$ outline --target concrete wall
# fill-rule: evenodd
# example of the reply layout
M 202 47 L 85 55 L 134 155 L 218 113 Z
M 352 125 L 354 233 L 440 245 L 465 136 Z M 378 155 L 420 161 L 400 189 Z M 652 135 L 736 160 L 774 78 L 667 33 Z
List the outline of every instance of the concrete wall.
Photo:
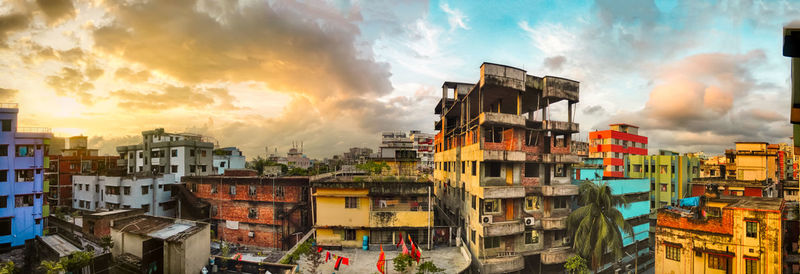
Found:
M 73 208 L 95 211 L 101 208 L 109 208 L 108 203 L 119 204 L 119 209 L 130 208 L 142 208 L 143 205 L 149 205 L 150 209 L 148 215 L 171 217 L 175 217 L 175 209 L 166 209 L 159 204 L 171 201 L 171 195 L 168 187 L 163 186 L 174 183 L 174 174 L 165 174 L 161 177 L 155 178 L 132 178 L 122 177 L 77 175 L 73 176 Z M 120 195 L 106 193 L 106 186 L 120 187 Z M 130 187 L 130 195 L 125 195 L 124 191 L 125 187 Z M 84 202 L 84 207 L 80 207 L 80 200 L 88 202 L 88 207 Z M 143 194 L 142 188 L 143 186 L 148 188 L 147 194 Z M 95 187 L 99 187 L 96 191 Z

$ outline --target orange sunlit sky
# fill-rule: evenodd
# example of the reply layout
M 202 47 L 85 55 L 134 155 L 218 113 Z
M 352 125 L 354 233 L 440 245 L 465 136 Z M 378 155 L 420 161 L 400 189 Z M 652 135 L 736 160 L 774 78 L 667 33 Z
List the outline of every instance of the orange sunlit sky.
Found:
M 503 3 L 450 1 L 321 1 L 93 0 L 0 0 L 0 101 L 20 103 L 20 125 L 52 127 L 57 136 L 89 135 L 91 145 L 110 155 L 116 145 L 138 143 L 141 131 L 162 127 L 171 132 L 193 132 L 215 137 L 222 146 L 239 146 L 248 157 L 263 155 L 265 146 L 284 154 L 293 142 L 302 142 L 309 157 L 322 158 L 341 153 L 351 146 L 378 147 L 380 131 L 417 129 L 433 133 L 434 109 L 444 81 L 476 82 L 483 61 L 522 67 L 535 76 L 554 75 L 581 81 L 581 100 L 576 117 L 584 140 L 589 130 L 605 129 L 610 121 L 639 124 L 642 133 L 650 137 L 651 153 L 657 148 L 718 153 L 735 141 L 754 140 L 773 142 L 788 141 L 789 59 L 781 56 L 781 26 L 800 18 L 800 5 L 792 1 L 707 1 L 536 1 Z

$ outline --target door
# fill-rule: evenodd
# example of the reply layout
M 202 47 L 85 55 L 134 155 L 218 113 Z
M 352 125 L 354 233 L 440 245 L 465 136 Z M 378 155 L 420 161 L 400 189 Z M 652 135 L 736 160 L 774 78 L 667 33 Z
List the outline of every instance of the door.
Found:
M 164 274 L 164 266 L 163 245 L 163 241 L 159 239 L 153 238 L 142 242 L 142 273 L 155 274 Z
M 513 220 L 514 218 L 514 205 L 513 200 L 507 199 L 505 201 L 504 199 L 506 206 L 506 211 L 505 209 L 506 214 L 505 216 L 506 220 Z

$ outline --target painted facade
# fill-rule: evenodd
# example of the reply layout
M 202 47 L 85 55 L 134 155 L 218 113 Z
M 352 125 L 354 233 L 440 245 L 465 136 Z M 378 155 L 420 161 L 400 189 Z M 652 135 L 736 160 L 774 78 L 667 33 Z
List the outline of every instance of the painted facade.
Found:
M 52 134 L 48 128 L 30 128 L 18 127 L 17 115 L 19 111 L 17 104 L 0 104 L 0 181 L 0 236 L 0 249 L 20 246 L 37 236 L 42 236 L 44 224 L 43 219 L 49 215 L 49 206 L 44 195 L 49 191 L 49 181 L 45 180 L 45 171 L 49 166 L 48 147 Z
M 224 174 L 226 169 L 244 169 L 246 161 L 245 157 L 239 149 L 235 147 L 228 147 L 214 150 L 213 165 L 214 173 L 219 174 Z
M 638 127 L 633 125 L 625 124 L 611 124 L 609 130 L 601 131 L 594 131 L 589 133 L 589 157 L 596 158 L 604 158 L 604 168 L 605 166 L 604 177 L 624 177 L 626 166 L 624 162 L 625 157 L 631 155 L 647 155 L 647 151 L 648 137 L 638 135 Z
M 140 208 L 145 210 L 146 214 L 154 216 L 176 217 L 176 205 L 171 193 L 171 185 L 175 184 L 174 175 L 168 174 L 159 176 L 120 177 L 115 176 L 74 175 L 72 179 L 73 183 L 73 192 L 72 207 L 79 210 L 94 211 L 101 209 L 113 210 L 117 209 Z
M 167 133 L 161 128 L 142 132 L 143 139 L 142 143 L 136 145 L 118 146 L 116 149 L 119 154 L 118 166 L 125 168 L 128 174 L 172 174 L 175 182 L 180 182 L 181 177 L 187 175 L 206 175 L 213 174 L 213 153 L 214 143 L 209 142 L 208 138 L 199 135 L 186 133 Z
M 628 156 L 625 160 L 626 166 L 628 166 L 625 176 L 631 178 L 651 178 L 651 208 L 658 208 L 675 203 L 680 199 L 691 196 L 689 183 L 694 179 L 700 177 L 700 159 L 696 157 L 681 155 L 670 151 L 660 150 L 658 155 L 634 155 Z

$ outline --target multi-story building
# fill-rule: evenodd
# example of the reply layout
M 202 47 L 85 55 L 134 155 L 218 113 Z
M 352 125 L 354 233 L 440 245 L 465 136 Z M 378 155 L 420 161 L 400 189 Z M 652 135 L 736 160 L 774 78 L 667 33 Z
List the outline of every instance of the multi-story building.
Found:
M 572 153 L 580 157 L 584 157 L 585 158 L 589 156 L 589 143 L 587 142 L 579 141 L 575 141 L 573 140 L 571 144 L 571 149 Z
M 73 203 L 72 198 L 72 176 L 77 175 L 101 175 L 122 176 L 126 172 L 121 168 L 117 167 L 118 156 L 98 156 L 98 149 L 91 149 L 86 147 L 88 138 L 85 136 L 76 136 L 67 138 L 66 146 L 60 149 L 58 154 L 53 154 L 52 149 L 50 152 L 50 167 L 45 171 L 47 178 L 50 182 L 50 192 L 47 198 L 50 205 L 57 207 L 72 207 Z
M 416 151 L 417 156 L 419 159 L 419 163 L 418 165 L 420 170 L 432 171 L 434 167 L 434 147 L 433 143 L 434 139 L 434 135 L 429 133 L 422 133 L 417 130 L 412 130 L 409 134 L 410 139 L 413 141 L 413 147 Z
M 432 183 L 422 177 L 338 176 L 318 179 L 311 182 L 315 205 L 315 224 L 317 245 L 337 248 L 348 247 L 359 248 L 363 246 L 363 240 L 366 236 L 370 245 L 393 245 L 399 242 L 402 236 L 410 236 L 417 246 L 428 246 L 430 230 L 434 223 L 434 215 L 430 205 L 433 198 Z
M 739 180 L 754 181 L 763 181 L 772 180 L 772 182 L 778 182 L 777 177 L 777 146 L 771 146 L 765 142 L 735 142 L 735 150 L 727 157 L 735 163 L 735 179 Z
M 368 161 L 373 155 L 373 149 L 369 148 L 364 148 L 354 147 L 349 149 L 349 151 L 344 153 L 341 159 L 343 164 L 347 165 L 362 164 Z
M 597 270 L 601 273 L 614 271 L 618 273 L 629 272 L 638 267 L 640 272 L 650 268 L 654 262 L 650 252 L 650 222 L 649 218 L 650 210 L 650 180 L 646 178 L 615 178 L 603 176 L 605 170 L 603 166 L 604 158 L 586 158 L 582 164 L 574 167 L 575 174 L 573 180 L 573 184 L 579 185 L 584 182 L 589 181 L 596 184 L 605 183 L 611 188 L 612 195 L 624 197 L 629 204 L 615 207 L 620 211 L 627 222 L 632 226 L 634 235 L 629 235 L 623 232 L 623 251 L 624 257 L 617 261 L 611 253 L 605 254 L 602 260 L 602 266 Z
M 707 159 L 700 159 L 700 178 L 725 178 L 726 174 L 726 164 L 727 160 L 725 156 L 714 156 Z
M 175 182 L 179 182 L 181 177 L 187 175 L 206 175 L 213 174 L 213 152 L 214 144 L 202 136 L 196 134 L 182 133 L 166 133 L 162 127 L 157 129 L 142 132 L 143 142 L 136 145 L 120 146 L 116 148 L 120 158 L 117 165 L 125 168 L 128 174 L 132 174 L 140 172 L 163 174 L 172 174 Z
M 563 264 L 572 253 L 566 229 L 566 219 L 571 211 L 570 206 L 579 188 L 571 183 L 573 164 L 578 164 L 581 158 L 571 153 L 572 134 L 579 132 L 578 125 L 573 122 L 574 105 L 578 102 L 579 82 L 551 76 L 540 77 L 529 75 L 523 70 L 508 66 L 489 63 L 482 63 L 478 84 L 444 82 L 441 99 L 434 112 L 441 117 L 436 123 L 434 183 L 437 203 L 461 231 L 460 235 L 472 253 L 473 269 L 482 273 L 503 273 L 524 271 L 525 273 L 563 271 Z M 550 106 L 559 103 L 567 107 L 565 121 L 557 121 L 549 111 Z
M 604 158 L 605 177 L 624 177 L 625 167 L 624 160 L 626 156 L 633 155 L 648 155 L 647 147 L 648 141 L 647 137 L 638 135 L 638 127 L 633 125 L 619 123 L 617 124 L 610 124 L 610 129 L 602 131 L 594 131 L 589 133 L 589 157 L 594 158 Z
M 690 184 L 691 193 L 687 196 L 693 196 L 691 197 L 702 195 L 709 186 L 717 186 L 722 195 L 739 196 L 764 197 L 778 197 L 778 190 L 775 184 L 771 184 L 755 181 L 735 180 L 715 178 L 694 178 Z
M 87 211 L 96 211 L 100 209 L 107 209 L 111 210 L 120 209 L 139 208 L 144 209 L 145 213 L 153 216 L 176 217 L 176 204 L 171 191 L 171 185 L 175 184 L 174 174 L 152 175 L 148 176 L 142 174 L 135 176 L 127 176 L 123 177 L 117 176 L 77 175 L 73 175 L 72 179 L 73 185 L 73 191 L 72 208 Z
M 213 159 L 214 174 L 224 174 L 225 170 L 230 168 L 235 169 L 244 169 L 246 160 L 245 157 L 239 149 L 235 147 L 227 147 L 225 148 L 215 149 Z
M 800 155 L 800 25 L 795 21 L 783 27 L 783 56 L 791 57 L 791 80 L 792 84 L 790 122 L 792 123 L 793 131 L 793 146 L 796 155 Z
M 782 199 L 778 198 L 720 196 L 718 192 L 712 190 L 700 198 L 698 206 L 662 208 L 658 210 L 655 247 L 656 265 L 657 272 L 664 273 L 781 273 L 783 269 L 782 239 L 783 225 L 781 218 L 784 205 Z
M 288 166 L 290 168 L 298 168 L 307 169 L 312 167 L 312 161 L 304 155 L 302 141 L 298 149 L 298 143 L 293 142 L 292 146 L 289 150 L 286 157 L 282 157 L 277 155 L 277 147 L 275 151 L 275 154 L 271 154 L 268 158 L 268 160 L 281 164 Z
M 403 132 L 398 131 L 396 132 L 382 132 L 382 142 L 376 157 L 370 160 L 379 163 L 384 163 L 389 167 L 383 171 L 384 175 L 407 176 L 415 176 L 419 170 L 420 162 L 417 151 L 413 146 L 413 141 Z
M 18 127 L 18 114 L 19 110 L 17 104 L 0 104 L 0 182 L 0 237 L 0 250 L 22 245 L 27 241 L 43 234 L 43 218 L 49 216 L 49 208 L 43 195 L 49 191 L 49 182 L 45 180 L 44 171 L 49 167 L 48 146 L 52 134 L 48 128 L 30 128 Z
M 222 176 L 185 176 L 183 181 L 194 197 L 209 205 L 208 217 L 216 238 L 227 242 L 286 250 L 292 247 L 296 242 L 298 233 L 306 233 L 311 227 L 311 215 L 309 203 L 310 195 L 309 177 L 261 177 L 255 171 L 230 169 Z M 192 215 L 180 213 L 183 217 Z
M 624 161 L 626 166 L 628 167 L 625 173 L 625 177 L 634 178 L 651 178 L 651 209 L 659 208 L 669 204 L 675 204 L 677 200 L 685 197 L 689 197 L 690 190 L 689 183 L 695 178 L 700 178 L 700 162 L 699 158 L 686 155 L 680 155 L 675 152 L 663 150 L 659 150 L 659 155 L 631 155 L 626 157 Z

